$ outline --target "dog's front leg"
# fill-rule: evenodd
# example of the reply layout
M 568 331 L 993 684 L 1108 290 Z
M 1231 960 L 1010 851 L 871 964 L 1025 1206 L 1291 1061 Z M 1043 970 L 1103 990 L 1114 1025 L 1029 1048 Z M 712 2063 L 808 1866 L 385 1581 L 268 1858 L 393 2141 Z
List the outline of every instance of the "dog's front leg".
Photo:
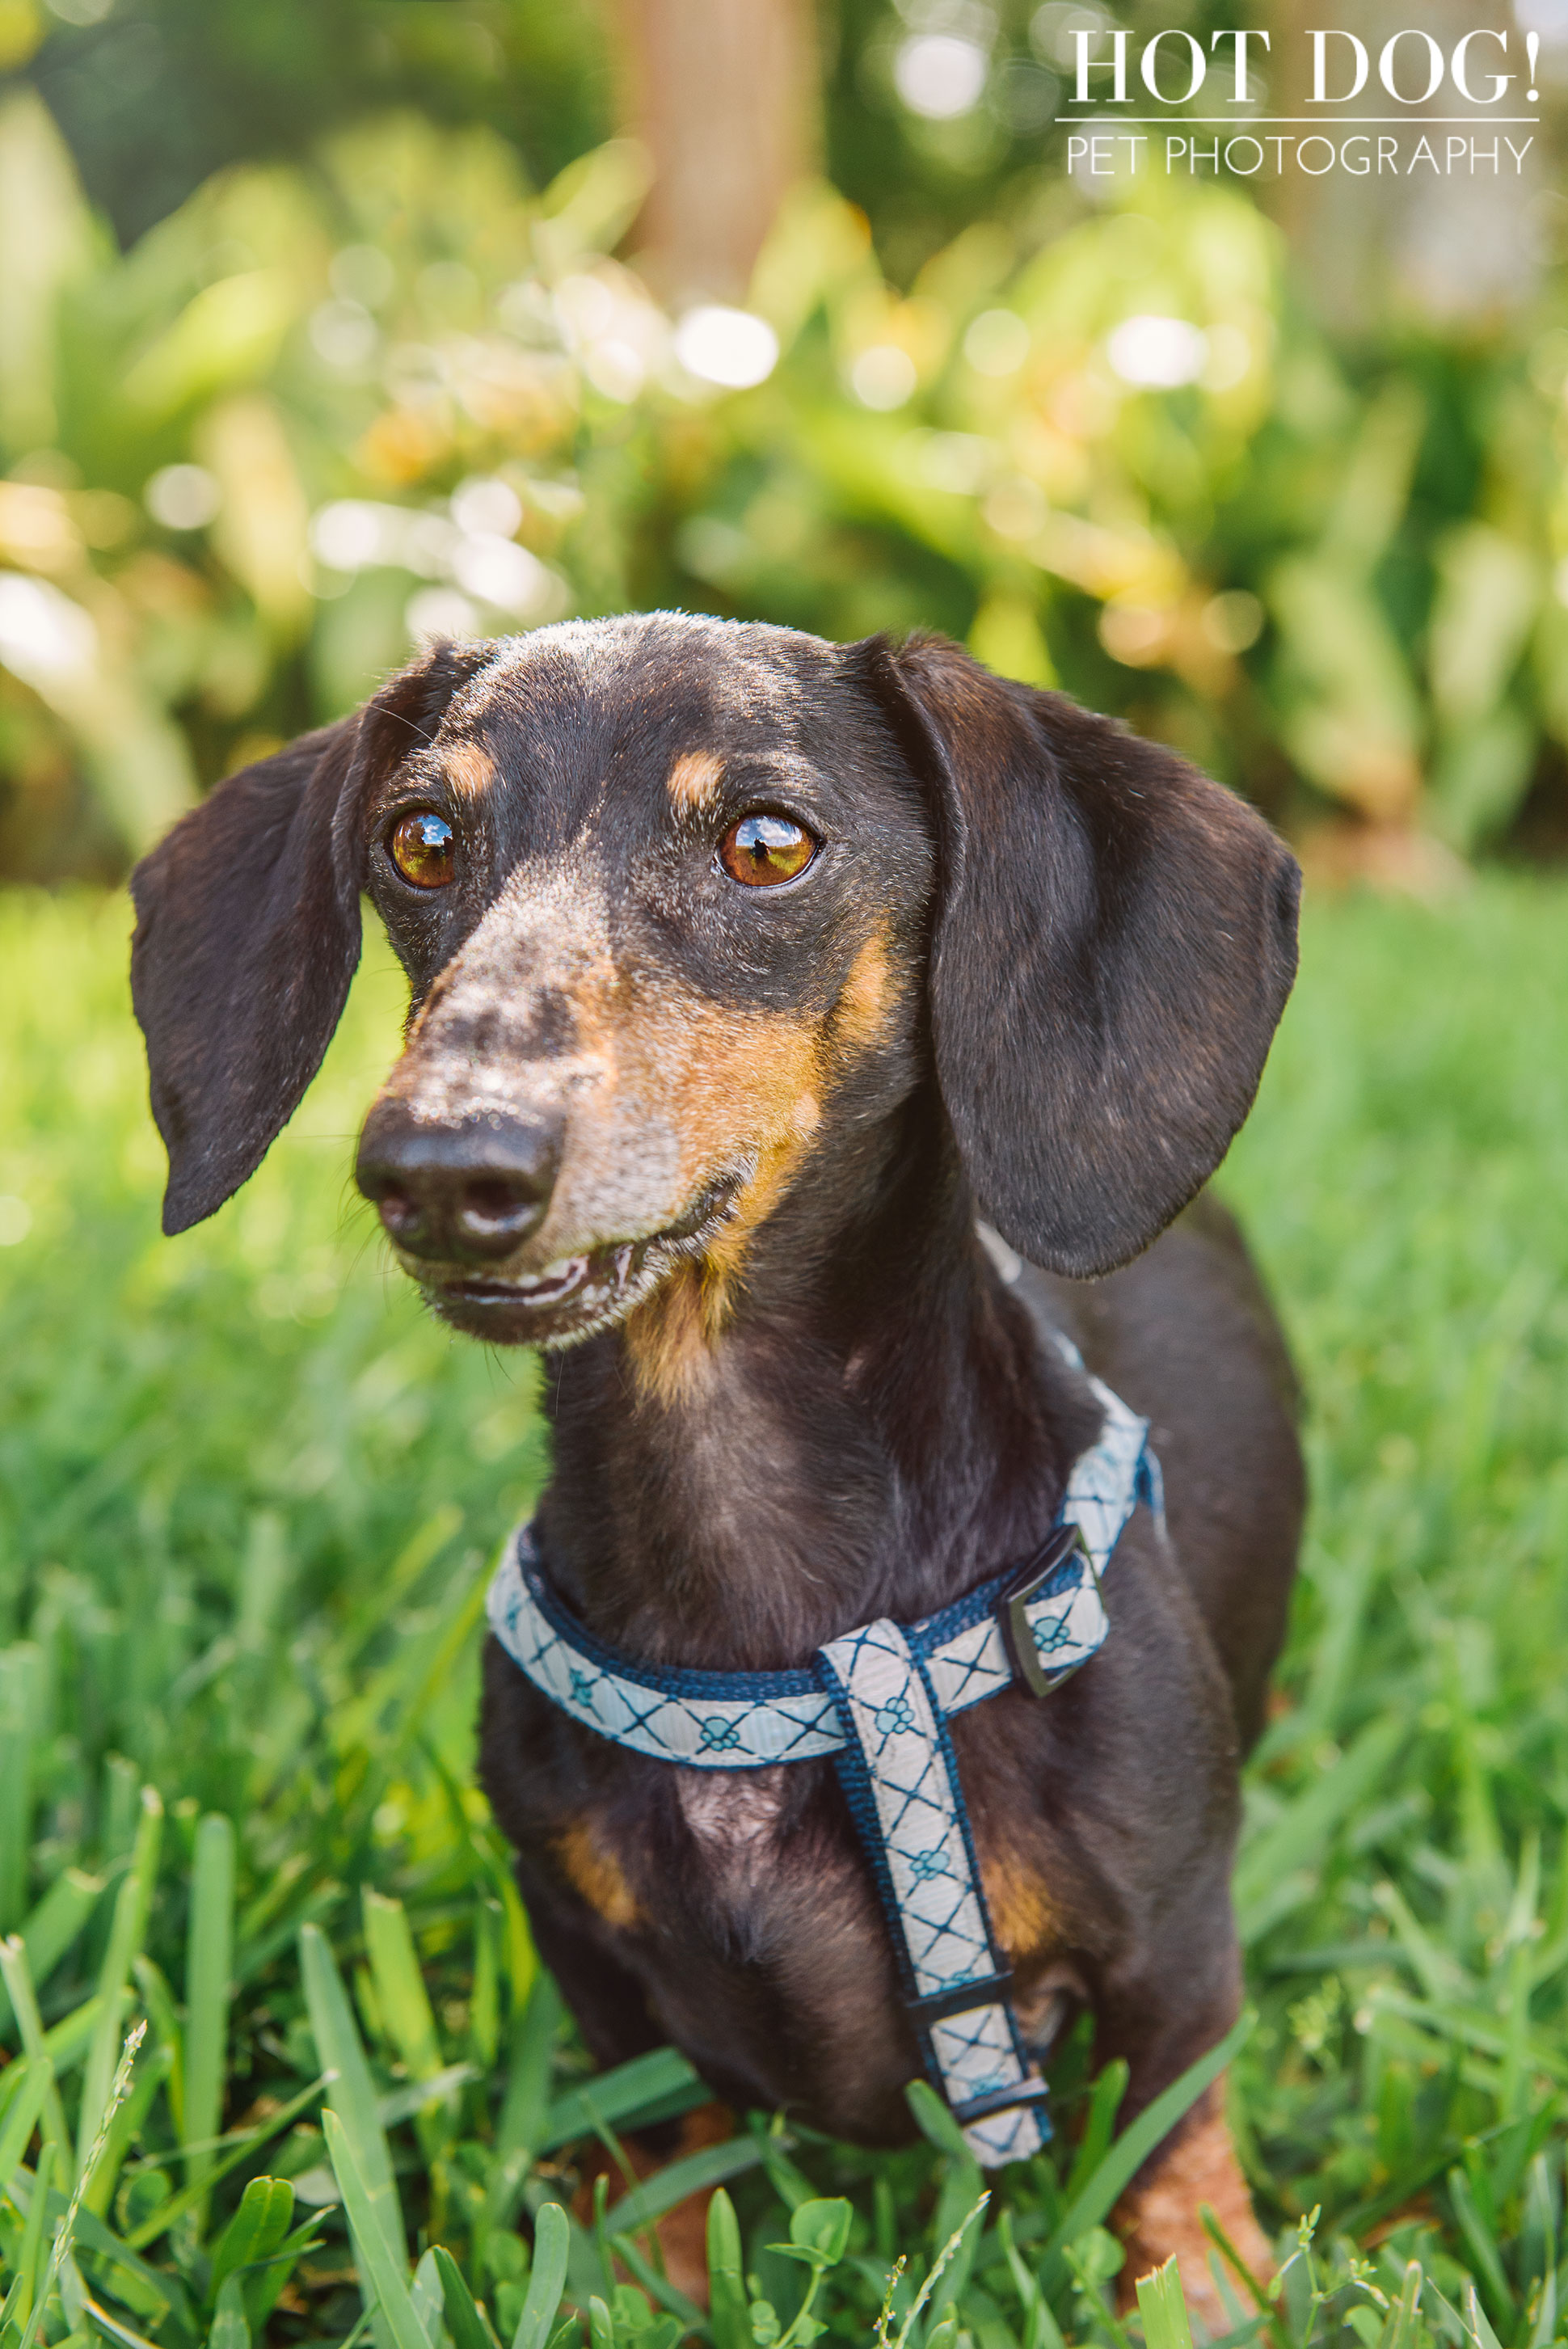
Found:
M 1136 2282 L 1174 2256 L 1190 2311 L 1215 2336 L 1232 2329 L 1235 2320 L 1214 2282 L 1212 2260 L 1220 2258 L 1200 2215 L 1208 2207 L 1253 2275 L 1262 2286 L 1274 2273 L 1274 2254 L 1256 2220 L 1225 2116 L 1222 2077 L 1212 2083 L 1132 2180 L 1111 2215 L 1127 2256 L 1118 2282 L 1118 2304 L 1124 2312 L 1136 2304 Z M 1168 1918 L 1154 1962 L 1119 1980 L 1099 2009 L 1098 2054 L 1102 2062 L 1121 2054 L 1130 2064 L 1129 2089 L 1119 2118 L 1123 2127 L 1222 2037 L 1233 2020 L 1240 2002 L 1241 1965 L 1223 1888 L 1198 1886 L 1186 1901 L 1188 1931 L 1181 1932 Z M 1245 2310 L 1245 2288 L 1229 2277 Z
M 1255 2217 L 1225 2116 L 1222 2079 L 1213 2082 L 1124 2195 L 1111 2218 L 1127 2256 L 1118 2284 L 1118 2305 L 1124 2313 L 1136 2303 L 1136 2281 L 1175 2257 L 1189 2310 L 1215 2336 L 1232 2329 L 1234 2320 L 1215 2285 L 1210 2261 L 1215 2251 L 1199 2213 L 1208 2207 L 1259 2285 L 1264 2284 L 1274 2270 L 1274 2256 Z M 1245 2289 L 1231 2277 L 1244 2310 Z

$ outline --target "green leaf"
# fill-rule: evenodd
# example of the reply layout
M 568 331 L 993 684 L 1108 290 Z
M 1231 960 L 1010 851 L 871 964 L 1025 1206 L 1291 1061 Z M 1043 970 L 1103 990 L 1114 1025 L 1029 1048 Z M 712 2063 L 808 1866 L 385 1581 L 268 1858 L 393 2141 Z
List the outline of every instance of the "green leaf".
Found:
M 565 2283 L 571 2235 L 568 2215 L 559 2203 L 548 2202 L 542 2206 L 535 2219 L 533 2258 L 527 2294 L 512 2340 L 511 2349 L 545 2349 L 549 2332 L 556 2317 Z
M 847 2245 L 852 2214 L 851 2204 L 841 2197 L 810 2201 L 796 2208 L 789 2220 L 790 2244 L 810 2252 L 826 2266 L 835 2265 L 843 2256 Z
M 589 2335 L 591 2349 L 616 2349 L 616 2328 L 610 2310 L 603 2299 L 595 2295 L 591 2297 L 589 2302 Z
M 1499 2341 L 1482 2309 L 1474 2282 L 1467 2276 L 1463 2283 L 1462 2303 L 1465 2326 L 1476 2349 L 1501 2349 Z
M 295 2192 L 291 2182 L 263 2176 L 248 2182 L 239 2205 L 213 2251 L 209 2297 L 215 2302 L 225 2282 L 240 2269 L 269 2258 L 287 2235 L 293 2216 Z

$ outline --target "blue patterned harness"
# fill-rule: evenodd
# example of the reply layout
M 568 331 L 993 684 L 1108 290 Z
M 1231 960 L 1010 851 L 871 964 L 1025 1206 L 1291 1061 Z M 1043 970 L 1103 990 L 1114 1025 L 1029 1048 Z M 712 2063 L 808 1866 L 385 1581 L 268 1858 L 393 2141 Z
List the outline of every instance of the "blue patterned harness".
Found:
M 881 1619 L 822 1647 L 809 1670 L 741 1674 L 647 1669 L 601 1645 L 564 1606 L 542 1573 L 531 1526 L 511 1537 L 488 1595 L 489 1624 L 501 1644 L 539 1691 L 578 1723 L 632 1750 L 688 1768 L 748 1770 L 814 1756 L 833 1756 L 887 1918 L 905 1997 L 927 2068 L 954 2113 L 978 2161 L 990 2168 L 1036 2153 L 1049 2134 L 1045 2085 L 1009 1999 L 1010 1972 L 992 1932 L 946 1718 L 1020 1681 L 1044 1695 L 1097 1652 L 1109 1630 L 1099 1580 L 1139 1500 L 1161 1516 L 1161 1479 L 1144 1421 L 1086 1371 L 1105 1416 L 1098 1442 L 1075 1463 L 1053 1534 L 1027 1567 L 1001 1574 L 941 1611 L 907 1626 Z M 1061 1350 L 1081 1371 L 1078 1351 L 1058 1335 Z

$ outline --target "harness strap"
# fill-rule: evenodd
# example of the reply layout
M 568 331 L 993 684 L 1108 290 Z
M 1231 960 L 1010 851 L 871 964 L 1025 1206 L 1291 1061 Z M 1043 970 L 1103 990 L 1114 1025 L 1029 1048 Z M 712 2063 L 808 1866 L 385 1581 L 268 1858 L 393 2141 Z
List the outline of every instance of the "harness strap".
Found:
M 1013 2011 L 998 1983 L 1007 1968 L 994 1942 L 951 1740 L 919 1652 L 896 1623 L 882 1619 L 827 1645 L 820 1651 L 847 1735 L 836 1765 L 881 1894 L 923 2057 L 980 2162 L 992 2168 L 1037 2152 L 1049 2128 L 1042 2108 L 1047 2088 L 1023 2046 Z
M 564 1605 L 543 1574 L 531 1526 L 520 1526 L 507 1543 L 486 1601 L 490 1630 L 531 1682 L 562 1712 L 611 1742 L 683 1767 L 735 1771 L 820 1756 L 833 1758 L 886 1915 L 905 2001 L 927 2070 L 954 2112 L 978 2160 L 990 2168 L 1033 2154 L 1050 2135 L 1045 2088 L 1007 1994 L 1009 1976 L 990 1924 L 946 1718 L 1017 1682 L 1044 1695 L 1099 1651 L 1109 1628 L 1099 1578 L 1140 1500 L 1162 1522 L 1161 1482 L 1144 1422 L 1097 1379 L 1083 1373 L 1104 1413 L 1098 1442 L 1074 1464 L 1053 1536 L 1025 1568 L 998 1575 L 949 1607 L 908 1626 L 881 1619 L 824 1646 L 806 1671 L 732 1674 L 646 1668 L 603 1645 Z M 1058 1334 L 1057 1346 L 1081 1372 L 1078 1351 Z

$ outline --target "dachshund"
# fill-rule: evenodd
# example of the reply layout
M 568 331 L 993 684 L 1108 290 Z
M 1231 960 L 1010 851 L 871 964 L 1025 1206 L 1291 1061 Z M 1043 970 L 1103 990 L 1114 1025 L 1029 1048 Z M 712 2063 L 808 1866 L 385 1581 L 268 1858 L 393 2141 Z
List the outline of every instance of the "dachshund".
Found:
M 1045 1701 L 1018 1684 L 950 1724 L 980 1876 L 1023 2033 L 1038 2048 L 1087 2008 L 1098 2060 L 1127 2063 L 1124 2126 L 1226 2033 L 1242 1979 L 1230 1890 L 1242 1758 L 1256 1735 L 1284 1628 L 1305 1500 L 1295 1388 L 1284 1340 L 1234 1223 L 1203 1187 L 1248 1111 L 1295 970 L 1296 865 L 1255 812 L 1173 754 L 1057 695 L 998 678 L 940 637 L 837 646 L 784 628 L 667 613 L 562 624 L 502 641 L 432 646 L 362 709 L 228 779 L 138 866 L 132 985 L 170 1167 L 163 1228 L 173 1234 L 212 1214 L 253 1172 L 319 1067 L 357 966 L 362 891 L 378 912 L 412 985 L 405 1049 L 362 1128 L 356 1180 L 433 1312 L 479 1340 L 544 1349 L 554 1463 L 534 1534 L 553 1591 L 597 1640 L 655 1671 L 788 1671 L 859 1624 L 926 1617 L 1039 1548 L 1101 1412 L 1081 1362 L 1150 1422 L 1166 1505 L 1129 1523 L 1104 1584 L 1111 1633 L 1092 1661 Z M 541 1948 L 601 2064 L 673 2042 L 729 2106 L 788 2108 L 819 2129 L 872 2147 L 907 2140 L 917 2044 L 842 1784 L 827 1759 L 743 1771 L 685 1769 L 606 1741 L 550 1703 L 493 1638 L 485 1651 L 480 1764 Z M 1224 2330 L 1196 2207 L 1210 2203 L 1252 2262 L 1269 2268 L 1214 2084 L 1144 2166 L 1115 2213 L 1130 2275 L 1175 2254 L 1194 2309 Z

